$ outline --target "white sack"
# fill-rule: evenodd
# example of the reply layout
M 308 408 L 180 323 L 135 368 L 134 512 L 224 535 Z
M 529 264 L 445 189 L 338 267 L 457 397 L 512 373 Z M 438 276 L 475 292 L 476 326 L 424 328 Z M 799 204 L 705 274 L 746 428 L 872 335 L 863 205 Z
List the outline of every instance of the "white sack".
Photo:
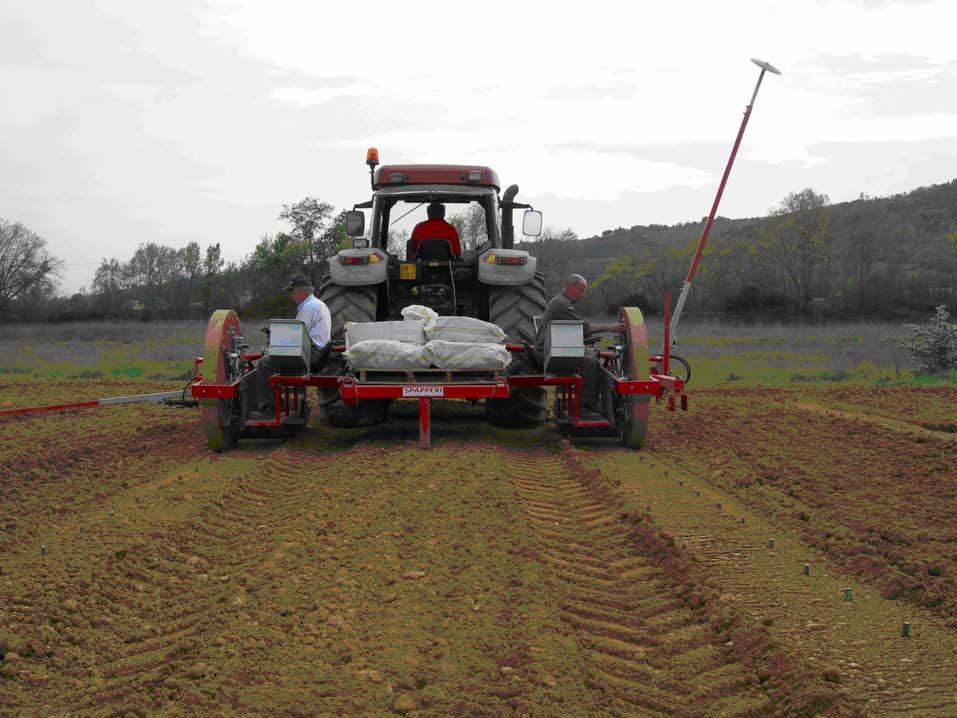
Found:
M 424 352 L 430 362 L 437 368 L 450 370 L 469 369 L 481 369 L 498 370 L 505 369 L 511 361 L 511 354 L 503 345 L 495 343 L 477 343 L 455 342 L 432 339 L 424 347 Z
M 400 370 L 425 368 L 429 366 L 430 361 L 426 354 L 422 345 L 406 343 L 393 340 L 365 340 L 355 344 L 346 351 L 344 355 L 352 366 L 359 369 L 393 369 Z
M 416 320 L 410 321 L 354 322 L 346 322 L 346 345 L 347 349 L 358 343 L 369 340 L 391 340 L 422 345 L 426 343 L 427 339 L 424 329 L 424 322 Z
M 422 321 L 426 331 L 429 331 L 434 324 L 439 315 L 431 308 L 421 305 L 409 305 L 401 310 L 402 317 L 408 321 Z
M 506 334 L 497 325 L 474 318 L 461 316 L 438 316 L 431 329 L 427 323 L 425 330 L 429 340 L 439 340 L 449 342 L 487 343 L 496 343 L 503 342 L 506 338 Z

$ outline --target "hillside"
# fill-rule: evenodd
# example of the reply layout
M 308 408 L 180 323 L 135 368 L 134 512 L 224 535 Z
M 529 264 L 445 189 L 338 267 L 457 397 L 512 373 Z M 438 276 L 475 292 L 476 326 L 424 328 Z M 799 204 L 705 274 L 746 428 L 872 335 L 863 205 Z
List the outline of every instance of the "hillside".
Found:
M 860 199 L 821 207 L 795 205 L 796 211 L 742 219 L 716 218 L 689 308 L 690 312 L 720 313 L 727 311 L 746 314 L 909 315 L 936 305 L 957 303 L 957 180 L 888 197 Z M 664 288 L 679 289 L 706 217 L 698 221 L 671 225 L 643 225 L 605 230 L 601 235 L 577 240 L 549 237 L 519 245 L 542 259 L 549 291 L 557 291 L 563 276 L 573 270 L 585 275 L 593 285 L 592 308 L 617 302 L 629 296 L 644 295 L 650 308 L 655 307 Z M 806 190 L 812 198 L 827 199 Z

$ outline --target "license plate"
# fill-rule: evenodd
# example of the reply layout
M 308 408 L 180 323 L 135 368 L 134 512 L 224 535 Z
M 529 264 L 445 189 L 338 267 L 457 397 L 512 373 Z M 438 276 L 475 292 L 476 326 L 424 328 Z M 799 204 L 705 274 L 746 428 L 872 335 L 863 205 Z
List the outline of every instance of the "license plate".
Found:
M 415 280 L 417 277 L 417 266 L 413 263 L 401 263 L 399 269 L 399 278 L 402 280 Z
M 402 396 L 409 398 L 440 397 L 444 396 L 444 386 L 404 386 Z

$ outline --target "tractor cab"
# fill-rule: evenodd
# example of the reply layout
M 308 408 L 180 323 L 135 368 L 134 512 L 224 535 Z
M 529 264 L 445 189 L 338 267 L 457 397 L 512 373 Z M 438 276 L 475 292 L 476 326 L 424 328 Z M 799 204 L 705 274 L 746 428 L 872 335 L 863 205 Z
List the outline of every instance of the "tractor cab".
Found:
M 338 287 L 376 287 L 375 314 L 370 320 L 400 319 L 402 309 L 412 304 L 428 306 L 442 315 L 464 315 L 490 320 L 489 297 L 491 287 L 526 285 L 535 280 L 536 259 L 526 252 L 514 249 L 513 210 L 524 207 L 523 232 L 528 236 L 537 236 L 541 229 L 541 214 L 525 204 L 513 202 L 518 186 L 511 186 L 501 198 L 498 174 L 489 167 L 470 165 L 378 165 L 378 152 L 371 148 L 367 156 L 373 194 L 371 200 L 356 204 L 346 217 L 346 233 L 353 238 L 352 248 L 342 250 L 330 260 L 330 283 Z

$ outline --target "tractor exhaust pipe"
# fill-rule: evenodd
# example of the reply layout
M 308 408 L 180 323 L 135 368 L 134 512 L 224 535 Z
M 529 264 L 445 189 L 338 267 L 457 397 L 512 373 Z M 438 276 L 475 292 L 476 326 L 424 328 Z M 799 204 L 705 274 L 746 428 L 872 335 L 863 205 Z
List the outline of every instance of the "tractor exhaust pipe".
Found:
M 514 247 L 513 201 L 519 190 L 518 185 L 514 184 L 506 189 L 503 195 L 501 204 L 502 210 L 502 220 L 501 224 L 503 249 L 510 249 Z
M 726 184 L 743 136 L 758 92 L 766 71 L 778 75 L 782 74 L 779 70 L 768 62 L 757 59 L 751 58 L 752 62 L 761 68 L 750 102 L 747 106 L 735 141 L 709 215 L 700 238 L 688 273 L 683 285 L 671 319 L 670 328 L 670 335 L 671 347 L 675 347 L 677 336 L 677 326 L 686 301 L 710 231 Z

